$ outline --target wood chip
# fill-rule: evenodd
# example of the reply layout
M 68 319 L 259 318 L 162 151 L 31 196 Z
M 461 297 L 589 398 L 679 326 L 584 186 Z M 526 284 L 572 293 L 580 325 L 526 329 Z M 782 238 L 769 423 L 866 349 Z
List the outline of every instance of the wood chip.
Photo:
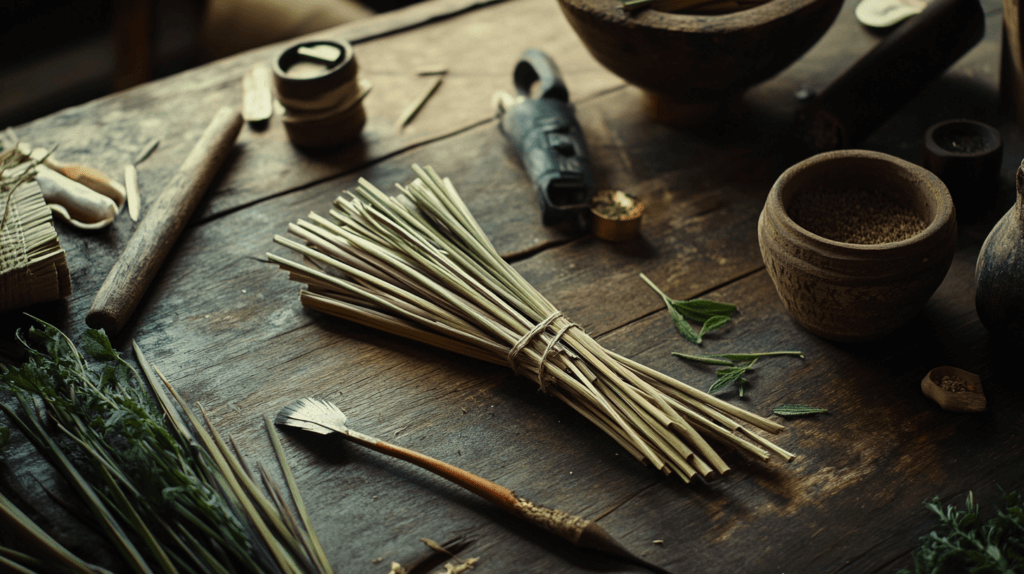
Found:
M 160 142 L 158 139 L 153 139 L 144 146 L 140 152 L 132 162 L 133 165 L 137 165 L 146 159 L 158 146 Z
M 141 206 L 140 197 L 138 186 L 138 178 L 137 171 L 134 165 L 130 164 L 125 166 L 125 176 L 126 202 L 129 216 L 133 222 L 138 220 Z
M 434 541 L 430 539 L 424 538 L 420 538 L 420 541 L 426 545 L 433 550 L 437 552 L 449 555 L 453 554 L 447 550 L 439 544 Z
M 342 55 L 343 51 L 337 46 L 330 44 L 315 44 L 317 45 L 300 46 L 296 52 L 301 55 L 318 61 L 328 65 L 334 65 Z
M 421 97 L 407 107 L 403 112 L 398 122 L 398 125 L 400 129 L 409 124 L 427 101 L 434 93 L 443 81 L 443 76 L 438 76 L 432 85 L 421 96 Z
M 418 68 L 416 72 L 418 76 L 444 75 L 448 73 L 448 68 L 441 66 L 423 66 L 425 67 Z
M 273 115 L 272 74 L 268 66 L 262 64 L 258 64 L 249 69 L 243 79 L 243 92 L 242 115 L 244 120 L 251 123 L 267 121 Z

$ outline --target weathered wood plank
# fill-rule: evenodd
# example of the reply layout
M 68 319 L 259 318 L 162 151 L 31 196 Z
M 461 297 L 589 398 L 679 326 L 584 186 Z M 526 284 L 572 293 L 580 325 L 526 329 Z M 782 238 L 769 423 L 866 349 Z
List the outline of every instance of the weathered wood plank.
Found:
M 887 571 L 909 565 L 909 551 L 934 524 L 922 502 L 936 496 L 962 505 L 962 497 L 971 489 L 991 509 L 998 499 L 999 489 L 1021 489 L 1021 404 L 1024 394 L 1013 381 L 1012 354 L 1000 355 L 999 346 L 980 325 L 974 310 L 972 272 L 978 246 L 960 252 L 948 277 L 922 313 L 910 325 L 876 343 L 834 346 L 807 333 L 786 314 L 766 273 L 759 273 L 713 293 L 741 306 L 735 326 L 706 345 L 708 352 L 735 352 L 797 348 L 805 352 L 807 360 L 774 359 L 757 370 L 745 400 L 732 399 L 763 415 L 782 403 L 805 403 L 828 408 L 830 414 L 790 420 L 778 442 L 801 455 L 792 465 L 743 465 L 736 474 L 684 497 L 667 482 L 656 484 L 607 517 L 605 527 L 615 531 L 640 531 L 656 537 L 669 530 L 673 536 L 651 554 L 660 563 L 710 572 L 763 571 Z M 1000 405 L 979 417 L 945 412 L 920 392 L 920 380 L 930 368 L 948 364 L 962 367 L 991 382 L 990 405 Z M 647 364 L 669 371 L 675 367 L 668 351 L 680 348 L 664 318 L 645 320 L 645 338 L 638 338 L 634 326 L 607 336 L 605 344 L 625 346 Z M 651 349 L 641 347 L 647 338 L 663 342 Z M 710 369 L 704 377 L 705 386 L 715 379 Z
M 402 94 L 420 90 L 403 85 L 406 61 L 444 57 L 467 65 L 479 59 L 453 51 L 471 46 L 510 55 L 508 63 L 475 70 L 443 100 L 440 92 L 402 137 L 445 138 L 422 146 L 399 138 L 350 166 L 340 154 L 299 158 L 273 130 L 248 135 L 202 219 L 189 228 L 128 330 L 190 401 L 201 401 L 221 430 L 234 435 L 249 458 L 272 460 L 260 417 L 310 393 L 342 403 L 353 427 L 464 467 L 538 501 L 595 519 L 639 555 L 678 571 L 874 571 L 906 562 L 909 549 L 930 524 L 920 501 L 937 494 L 947 498 L 972 488 L 990 500 L 996 486 L 1020 487 L 1021 395 L 1007 361 L 973 315 L 971 269 L 984 231 L 968 228 L 951 275 L 913 325 L 875 344 L 837 346 L 815 338 L 789 320 L 761 266 L 755 231 L 757 213 L 773 180 L 789 164 L 784 143 L 795 87 L 820 87 L 838 70 L 837 60 L 871 44 L 864 31 L 851 26 L 852 3 L 840 17 L 847 19 L 802 61 L 746 95 L 743 113 L 704 128 L 670 129 L 647 120 L 640 91 L 623 87 L 568 45 L 575 38 L 559 36 L 560 20 L 536 24 L 554 5 L 527 0 L 489 7 L 485 12 L 532 21 L 510 23 L 519 38 L 493 40 L 485 17 L 474 13 L 357 45 L 369 72 L 396 86 L 386 111 L 398 117 Z M 270 236 L 310 210 L 323 212 L 332 198 L 362 175 L 381 185 L 408 180 L 410 162 L 432 165 L 453 179 L 499 251 L 520 257 L 515 267 L 554 302 L 611 348 L 706 389 L 712 372 L 683 363 L 669 353 L 690 347 L 674 332 L 657 298 L 636 277 L 641 270 L 677 298 L 702 294 L 741 305 L 733 327 L 709 337 L 703 351 L 800 348 L 808 358 L 764 361 L 741 404 L 765 415 L 779 402 L 805 402 L 829 407 L 833 414 L 788 422 L 778 441 L 801 456 L 794 464 L 759 464 L 728 454 L 736 473 L 710 484 L 687 486 L 641 466 L 585 420 L 504 368 L 468 360 L 300 309 L 296 284 L 258 258 L 273 247 Z M 405 562 L 423 553 L 418 538 L 470 537 L 479 572 L 621 570 L 572 550 L 426 473 L 339 441 L 287 433 L 285 445 L 329 556 L 339 571 L 383 572 L 392 558 Z M 494 89 L 507 88 L 519 45 L 535 41 L 562 62 L 572 95 L 585 94 L 577 109 L 604 185 L 640 193 L 649 204 L 643 240 L 616 246 L 541 225 L 534 193 L 484 107 Z M 69 150 L 67 159 L 103 158 L 112 171 L 158 130 L 200 131 L 208 118 L 174 117 L 175 98 L 226 100 L 256 52 L 220 64 L 238 76 L 219 83 L 212 67 L 43 119 L 23 132 L 73 138 L 99 125 L 114 131 Z M 65 235 L 77 291 L 66 303 L 32 310 L 77 334 L 93 294 L 132 229 L 123 222 L 108 235 Z M 870 145 L 911 155 L 917 126 L 940 114 L 983 109 L 992 93 L 994 71 L 984 68 L 985 52 L 972 52 L 964 65 L 929 89 L 943 98 L 976 73 L 982 87 L 957 100 L 923 104 L 885 125 Z M 948 362 L 982 374 L 995 409 L 976 418 L 944 413 L 922 396 L 917 386 L 926 369 Z M 44 516 L 56 516 L 31 476 L 39 467 L 17 443 L 4 468 Z M 150 178 L 173 170 L 191 145 L 174 137 L 162 160 L 153 157 Z M 53 526 L 79 550 L 91 546 L 89 540 L 60 524 Z M 414 53 L 404 37 L 434 42 Z M 1007 154 L 1021 154 L 1019 136 Z M 177 91 L 194 79 L 197 89 Z
M 344 25 L 314 35 L 319 38 L 346 39 L 354 43 L 360 78 L 368 79 L 374 86 L 364 102 L 368 118 L 361 144 L 313 151 L 295 149 L 289 142 L 278 117 L 265 130 L 245 129 L 239 138 L 240 152 L 202 208 L 203 219 L 347 172 L 393 154 L 451 134 L 494 117 L 490 99 L 495 91 L 512 89 L 512 68 L 523 50 L 536 44 L 557 55 L 573 98 L 581 100 L 624 83 L 603 69 L 587 54 L 552 1 L 524 0 L 497 3 L 485 10 L 467 10 L 484 2 L 448 1 L 424 3 L 424 8 L 411 9 L 419 18 L 379 17 Z M 218 107 L 241 104 L 241 77 L 256 62 L 268 63 L 289 41 L 247 52 L 66 110 L 17 128 L 19 136 L 38 145 L 60 145 L 60 156 L 115 173 L 150 139 L 159 139 L 162 145 L 139 167 L 144 207 L 175 170 Z M 444 83 L 412 123 L 400 131 L 395 124 L 403 109 L 419 95 L 428 79 L 416 75 L 417 68 L 430 64 L 442 65 L 450 69 Z M 461 15 L 432 22 L 430 16 L 438 18 L 459 11 Z M 418 24 L 415 28 L 397 36 L 391 32 Z

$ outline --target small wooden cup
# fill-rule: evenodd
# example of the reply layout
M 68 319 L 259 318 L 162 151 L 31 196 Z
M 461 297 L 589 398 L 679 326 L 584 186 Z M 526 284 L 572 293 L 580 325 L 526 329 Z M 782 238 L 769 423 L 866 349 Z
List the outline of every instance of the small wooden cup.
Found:
M 985 123 L 964 119 L 955 119 L 936 123 L 927 130 L 923 139 L 922 166 L 936 175 L 945 183 L 951 195 L 959 217 L 964 221 L 976 219 L 990 207 L 998 190 L 1003 148 L 1000 132 Z
M 937 403 L 944 410 L 955 412 L 983 412 L 988 404 L 982 388 L 980 376 L 952 366 L 943 366 L 930 370 L 921 381 L 922 392 Z M 967 390 L 956 392 L 945 389 L 939 384 L 946 377 L 958 379 L 967 385 Z

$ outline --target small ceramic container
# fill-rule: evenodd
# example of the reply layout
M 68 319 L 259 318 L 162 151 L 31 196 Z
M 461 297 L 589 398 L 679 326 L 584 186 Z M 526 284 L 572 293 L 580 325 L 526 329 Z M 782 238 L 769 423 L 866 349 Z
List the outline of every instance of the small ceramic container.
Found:
M 923 139 L 922 154 L 922 166 L 937 175 L 949 189 L 961 221 L 975 220 L 990 207 L 999 188 L 1003 146 L 1000 132 L 991 126 L 974 120 L 955 119 L 936 123 L 927 130 Z
M 291 142 L 299 147 L 328 147 L 357 140 L 366 121 L 362 100 L 370 90 L 368 82 L 357 78 L 358 66 L 350 43 L 319 40 L 298 43 L 282 51 L 273 62 L 275 96 L 284 108 L 282 121 Z
M 951 264 L 956 244 L 957 229 L 953 204 L 945 185 L 933 174 L 917 165 L 883 153 L 860 150 L 845 150 L 818 154 L 791 167 L 782 174 L 771 189 L 758 223 L 758 234 L 761 252 L 768 271 L 786 308 L 797 322 L 816 335 L 833 341 L 857 341 L 875 338 L 903 326 L 921 309 L 943 280 Z M 883 192 L 903 203 L 925 223 L 924 230 L 904 240 L 879 244 L 857 244 L 834 241 L 808 231 L 793 221 L 787 210 L 799 193 L 813 193 L 824 186 L 833 186 L 838 189 L 865 187 Z

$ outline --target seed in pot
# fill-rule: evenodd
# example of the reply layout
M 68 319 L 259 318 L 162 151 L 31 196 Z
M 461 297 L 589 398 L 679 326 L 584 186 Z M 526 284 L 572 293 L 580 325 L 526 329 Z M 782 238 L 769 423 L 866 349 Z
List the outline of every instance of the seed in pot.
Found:
M 924 230 L 925 222 L 909 207 L 882 190 L 865 187 L 838 187 L 821 185 L 816 188 L 806 189 L 797 193 L 787 210 L 788 215 L 799 225 L 812 233 L 835 241 L 858 244 L 880 244 L 905 240 Z

